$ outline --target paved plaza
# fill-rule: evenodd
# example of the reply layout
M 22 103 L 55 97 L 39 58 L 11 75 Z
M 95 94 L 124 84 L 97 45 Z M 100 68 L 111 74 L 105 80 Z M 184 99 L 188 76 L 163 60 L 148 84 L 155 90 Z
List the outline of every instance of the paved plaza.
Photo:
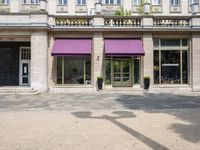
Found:
M 161 93 L 138 93 L 134 94 L 128 93 L 102 93 L 68 94 L 58 94 L 49 93 L 28 96 L 16 95 L 0 95 L 0 150 L 131 150 L 135 149 L 142 150 L 156 149 L 161 150 L 200 150 L 200 93 L 179 93 L 175 94 Z

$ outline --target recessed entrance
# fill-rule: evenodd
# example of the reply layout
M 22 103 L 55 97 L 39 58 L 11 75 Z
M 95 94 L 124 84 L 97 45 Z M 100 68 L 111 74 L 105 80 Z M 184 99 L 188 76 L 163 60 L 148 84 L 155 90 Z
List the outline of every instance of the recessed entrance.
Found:
M 30 42 L 0 42 L 0 86 L 17 86 L 21 85 L 20 82 L 20 67 L 21 65 L 25 65 L 26 66 L 28 64 L 21 64 L 20 59 L 20 47 L 30 47 Z M 25 69 L 24 71 L 26 71 Z M 26 80 L 25 78 L 24 80 Z
M 131 69 L 132 71 L 131 66 L 131 59 L 113 59 L 113 86 L 116 87 L 127 87 L 132 86 Z

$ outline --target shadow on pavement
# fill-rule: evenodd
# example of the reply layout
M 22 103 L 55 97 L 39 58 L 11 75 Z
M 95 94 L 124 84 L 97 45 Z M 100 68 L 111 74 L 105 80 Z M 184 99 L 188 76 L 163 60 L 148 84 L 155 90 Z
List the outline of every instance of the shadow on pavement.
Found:
M 119 116 L 111 116 L 107 115 L 97 116 L 92 116 L 92 112 L 84 111 L 86 112 L 77 112 L 71 113 L 78 118 L 96 119 L 101 119 L 106 120 L 111 122 L 121 129 L 137 139 L 143 143 L 147 145 L 153 149 L 162 150 L 168 150 L 168 148 L 149 138 L 133 129 L 125 125 L 118 121 L 117 120 L 117 119 L 132 118 L 136 117 L 132 112 L 126 111 L 117 111 L 111 112 L 114 114 Z
M 167 94 L 146 94 L 144 98 L 139 97 L 135 97 L 131 95 L 121 95 L 115 100 L 118 102 L 128 109 L 134 110 L 137 109 L 142 110 L 149 113 L 163 113 L 168 114 L 174 116 L 179 120 L 186 122 L 187 123 L 177 123 L 170 125 L 169 129 L 178 134 L 184 139 L 191 142 L 196 143 L 200 142 L 200 97 L 198 96 L 190 96 Z

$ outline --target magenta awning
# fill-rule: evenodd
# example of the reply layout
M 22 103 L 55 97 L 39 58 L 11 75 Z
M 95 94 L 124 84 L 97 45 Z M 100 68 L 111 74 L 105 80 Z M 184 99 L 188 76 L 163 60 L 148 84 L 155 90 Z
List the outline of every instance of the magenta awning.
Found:
M 57 56 L 74 55 L 91 55 L 92 44 L 92 40 L 90 39 L 56 39 L 53 47 L 51 55 L 52 54 L 53 56 Z
M 105 54 L 108 56 L 139 56 L 144 55 L 144 48 L 143 48 L 141 39 L 105 39 Z

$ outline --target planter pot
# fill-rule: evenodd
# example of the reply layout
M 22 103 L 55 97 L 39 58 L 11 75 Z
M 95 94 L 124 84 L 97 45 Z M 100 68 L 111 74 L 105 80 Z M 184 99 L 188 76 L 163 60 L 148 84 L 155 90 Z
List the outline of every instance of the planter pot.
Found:
M 149 89 L 150 83 L 150 78 L 144 78 L 144 89 L 147 90 Z
M 97 81 L 98 85 L 98 89 L 101 90 L 102 90 L 103 84 L 103 79 L 98 79 Z

